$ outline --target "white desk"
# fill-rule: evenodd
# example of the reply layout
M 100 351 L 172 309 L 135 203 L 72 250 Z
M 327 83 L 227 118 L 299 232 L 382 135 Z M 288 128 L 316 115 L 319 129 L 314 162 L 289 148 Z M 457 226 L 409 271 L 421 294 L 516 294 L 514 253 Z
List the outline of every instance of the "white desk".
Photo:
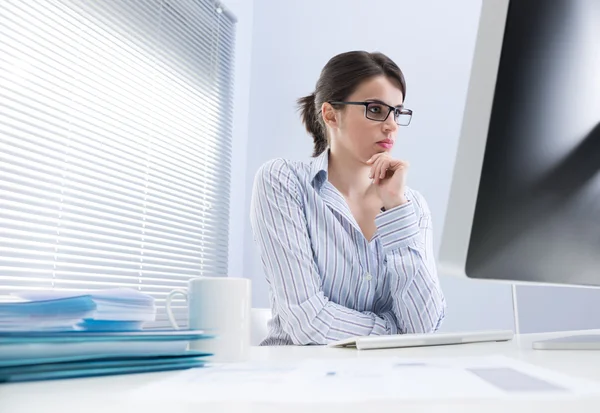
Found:
M 393 411 L 397 412 L 430 411 L 451 413 L 482 412 L 562 412 L 600 412 L 600 397 L 548 402 L 526 402 L 482 400 L 415 402 L 384 401 L 373 403 L 322 404 L 212 403 L 184 403 L 174 400 L 169 403 L 133 404 L 124 401 L 128 392 L 145 384 L 164 379 L 177 372 L 154 373 L 67 380 L 0 385 L 0 413 L 39 413 L 52 412 L 69 413 L 92 412 L 115 413 L 135 413 L 162 412 L 169 413 L 188 412 L 201 413 L 217 411 L 221 412 L 325 412 L 342 411 L 346 413 L 357 413 Z M 488 343 L 422 348 L 364 351 L 360 352 L 352 349 L 334 349 L 317 346 L 311 347 L 256 347 L 252 349 L 252 360 L 296 360 L 304 358 L 347 358 L 388 356 L 415 357 L 433 357 L 478 356 L 500 354 L 577 377 L 600 381 L 600 351 L 541 351 L 531 349 L 531 341 L 556 337 L 569 333 L 559 333 L 516 336 L 512 342 Z

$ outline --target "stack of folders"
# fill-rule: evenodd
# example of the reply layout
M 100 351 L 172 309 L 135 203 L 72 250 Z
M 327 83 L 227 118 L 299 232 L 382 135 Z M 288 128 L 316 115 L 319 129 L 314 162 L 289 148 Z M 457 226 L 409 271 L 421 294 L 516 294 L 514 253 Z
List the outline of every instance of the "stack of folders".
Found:
M 145 322 L 154 321 L 156 317 L 156 309 L 153 297 L 135 290 L 123 288 L 92 291 L 86 293 L 55 290 L 22 292 L 12 294 L 31 305 L 46 306 L 52 306 L 53 312 L 44 311 L 45 315 L 39 315 L 30 321 L 40 321 L 39 325 L 32 325 L 31 322 L 21 327 L 14 325 L 13 329 L 44 329 L 51 328 L 85 330 L 99 330 L 120 331 L 141 329 Z M 85 302 L 90 303 L 93 308 L 88 314 L 73 323 L 74 317 L 78 315 L 77 306 L 82 310 L 86 306 Z
M 155 320 L 156 310 L 153 297 L 133 290 L 118 289 L 81 293 L 68 293 L 57 291 L 18 293 L 10 299 L 0 303 L 0 382 L 11 382 L 81 377 L 169 370 L 205 366 L 205 357 L 211 354 L 187 351 L 189 341 L 213 338 L 200 330 L 160 330 L 142 329 L 144 323 Z

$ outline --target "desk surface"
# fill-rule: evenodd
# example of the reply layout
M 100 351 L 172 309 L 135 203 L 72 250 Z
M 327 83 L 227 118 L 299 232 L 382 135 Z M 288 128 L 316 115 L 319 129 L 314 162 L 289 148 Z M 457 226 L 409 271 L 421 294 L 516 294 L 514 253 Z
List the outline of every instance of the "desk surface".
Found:
M 527 402 L 483 400 L 445 401 L 388 401 L 321 405 L 309 404 L 227 403 L 216 404 L 171 402 L 167 404 L 159 403 L 132 405 L 124 401 L 131 390 L 152 382 L 170 377 L 178 372 L 153 373 L 112 376 L 92 378 L 0 385 L 0 413 L 57 412 L 63 413 L 96 412 L 110 413 L 191 412 L 233 411 L 238 412 L 294 412 L 298 411 L 325 412 L 342 411 L 346 413 L 383 411 L 408 412 L 414 411 L 473 412 L 565 412 L 600 412 L 600 397 L 547 402 L 535 401 Z M 251 354 L 251 360 L 297 360 L 307 358 L 348 358 L 397 356 L 406 357 L 441 357 L 503 355 L 576 377 L 600 381 L 600 351 L 564 351 L 532 350 L 531 343 L 536 340 L 563 336 L 577 332 L 523 335 L 517 336 L 510 342 L 472 344 L 401 349 L 358 351 L 353 349 L 336 349 L 319 346 L 301 347 L 253 347 Z

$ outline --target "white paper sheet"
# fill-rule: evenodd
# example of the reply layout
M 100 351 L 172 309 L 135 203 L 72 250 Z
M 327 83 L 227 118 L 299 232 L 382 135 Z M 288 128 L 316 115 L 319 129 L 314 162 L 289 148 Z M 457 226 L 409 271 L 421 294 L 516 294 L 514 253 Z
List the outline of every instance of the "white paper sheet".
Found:
M 131 395 L 147 400 L 173 398 L 181 400 L 196 401 L 329 402 L 349 402 L 379 399 L 414 399 L 522 398 L 531 399 L 566 398 L 588 394 L 600 394 L 600 383 L 577 379 L 502 356 L 453 358 L 433 358 L 311 359 L 288 364 L 264 362 L 222 365 L 184 371 L 169 378 L 137 389 Z

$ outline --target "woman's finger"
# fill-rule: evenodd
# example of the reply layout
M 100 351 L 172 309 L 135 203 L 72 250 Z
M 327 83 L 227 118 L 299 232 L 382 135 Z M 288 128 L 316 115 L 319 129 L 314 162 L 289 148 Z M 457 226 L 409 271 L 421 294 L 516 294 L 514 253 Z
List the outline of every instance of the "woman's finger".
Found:
M 369 160 L 366 161 L 367 164 L 374 164 L 376 160 L 382 157 L 383 156 L 387 156 L 387 153 L 383 152 L 373 155 Z
M 405 169 L 408 167 L 408 163 L 400 160 L 391 160 L 390 162 L 389 169 L 393 171 L 400 169 Z
M 373 163 L 372 168 L 372 173 L 371 171 L 373 181 L 376 185 L 378 183 L 379 175 L 379 171 L 380 159 L 378 159 Z
M 380 172 L 380 179 L 381 179 L 385 178 L 388 168 L 389 170 L 390 160 L 388 159 L 383 159 L 381 163 Z
M 377 164 L 375 163 L 374 162 L 371 166 L 370 172 L 369 173 L 369 177 L 370 179 L 374 179 L 375 175 L 375 172 Z
M 380 157 L 377 162 L 376 177 L 376 183 L 378 183 L 385 177 L 385 173 L 387 165 L 389 161 L 388 161 L 387 157 Z

